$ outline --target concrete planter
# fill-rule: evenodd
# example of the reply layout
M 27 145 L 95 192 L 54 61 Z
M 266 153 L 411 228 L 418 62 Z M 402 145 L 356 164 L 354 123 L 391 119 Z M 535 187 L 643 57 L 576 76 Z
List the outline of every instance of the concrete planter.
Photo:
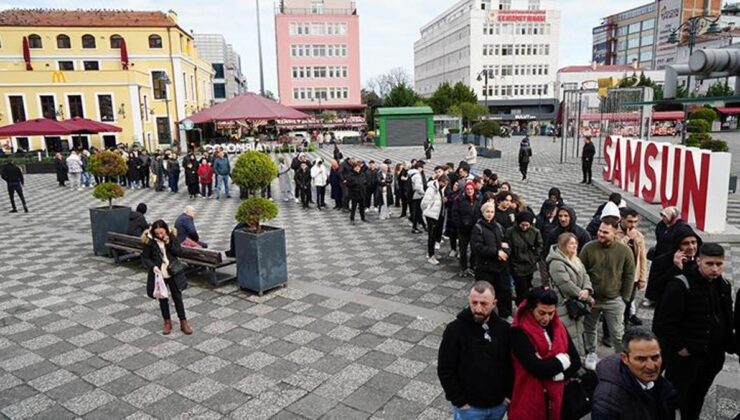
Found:
M 127 233 L 129 216 L 132 210 L 128 207 L 118 206 L 114 206 L 111 210 L 106 207 L 88 209 L 90 213 L 91 230 L 92 234 L 94 254 L 100 256 L 109 256 L 109 250 L 105 245 L 108 232 L 123 233 Z
M 27 174 L 51 174 L 56 173 L 55 165 L 48 163 L 28 163 L 24 165 L 26 167 L 22 170 Z
M 242 230 L 235 232 L 235 250 L 237 270 L 237 280 L 240 287 L 256 292 L 261 296 L 266 291 L 281 286 L 286 285 L 288 276 L 285 231 L 280 228 L 276 228 L 262 225 L 266 230 L 259 234 Z
M 493 158 L 495 159 L 497 158 L 501 158 L 501 154 L 502 155 L 500 150 L 496 150 L 490 149 L 483 147 L 478 147 L 477 149 L 477 153 L 479 157 Z

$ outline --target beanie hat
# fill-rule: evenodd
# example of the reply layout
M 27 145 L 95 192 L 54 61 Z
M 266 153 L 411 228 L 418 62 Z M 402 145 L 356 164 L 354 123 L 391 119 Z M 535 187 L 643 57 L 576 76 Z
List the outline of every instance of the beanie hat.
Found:
M 534 218 L 533 214 L 528 211 L 522 211 L 516 215 L 516 224 L 518 225 L 524 222 L 528 222 L 528 223 L 532 224 L 534 220 Z
M 616 217 L 618 221 L 622 218 L 618 206 L 613 201 L 608 201 L 605 205 L 603 209 L 600 217 L 602 220 L 607 217 L 611 216 L 612 217 Z

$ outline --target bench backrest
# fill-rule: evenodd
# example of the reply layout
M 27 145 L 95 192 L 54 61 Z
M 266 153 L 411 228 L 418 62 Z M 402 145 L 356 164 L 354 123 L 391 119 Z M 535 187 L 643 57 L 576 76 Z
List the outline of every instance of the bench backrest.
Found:
M 119 245 L 124 247 L 136 249 L 143 250 L 145 246 L 140 237 L 123 234 L 122 233 L 108 232 L 107 235 L 107 243 L 114 245 Z

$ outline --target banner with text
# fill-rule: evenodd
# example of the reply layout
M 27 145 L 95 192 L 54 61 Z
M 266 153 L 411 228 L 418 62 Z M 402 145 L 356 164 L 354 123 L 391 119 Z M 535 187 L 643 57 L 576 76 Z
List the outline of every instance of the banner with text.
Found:
M 688 147 L 673 144 L 616 136 L 609 136 L 604 140 L 603 149 L 605 163 L 602 174 L 604 180 L 650 203 L 659 203 L 662 207 L 677 206 L 681 209 L 681 218 L 688 223 L 694 223 L 698 229 L 708 233 L 719 233 L 725 231 L 731 161 L 731 154 Z

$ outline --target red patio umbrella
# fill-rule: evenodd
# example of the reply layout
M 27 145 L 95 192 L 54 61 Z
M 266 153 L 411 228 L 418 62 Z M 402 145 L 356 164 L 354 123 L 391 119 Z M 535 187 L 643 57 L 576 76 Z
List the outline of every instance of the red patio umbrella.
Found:
M 221 121 L 260 120 L 293 119 L 306 119 L 311 117 L 302 112 L 278 103 L 278 102 L 250 92 L 237 96 L 226 101 L 192 115 L 187 118 L 197 124 L 202 123 Z
M 128 70 L 129 68 L 129 60 L 126 43 L 125 38 L 121 38 L 120 47 L 121 62 L 123 70 Z
M 27 37 L 24 36 L 22 41 L 23 55 L 26 66 L 26 70 L 32 72 L 33 68 L 31 64 L 31 59 L 29 45 Z
M 5 126 L 0 128 L 0 136 L 46 136 L 67 135 L 72 133 L 73 128 L 62 122 L 50 119 L 39 118 L 41 119 L 33 119 Z
M 70 127 L 74 130 L 81 130 L 79 131 L 72 131 L 71 134 L 94 134 L 108 132 L 122 132 L 122 128 L 116 126 L 84 118 L 74 117 L 74 118 L 63 120 L 62 123 Z

